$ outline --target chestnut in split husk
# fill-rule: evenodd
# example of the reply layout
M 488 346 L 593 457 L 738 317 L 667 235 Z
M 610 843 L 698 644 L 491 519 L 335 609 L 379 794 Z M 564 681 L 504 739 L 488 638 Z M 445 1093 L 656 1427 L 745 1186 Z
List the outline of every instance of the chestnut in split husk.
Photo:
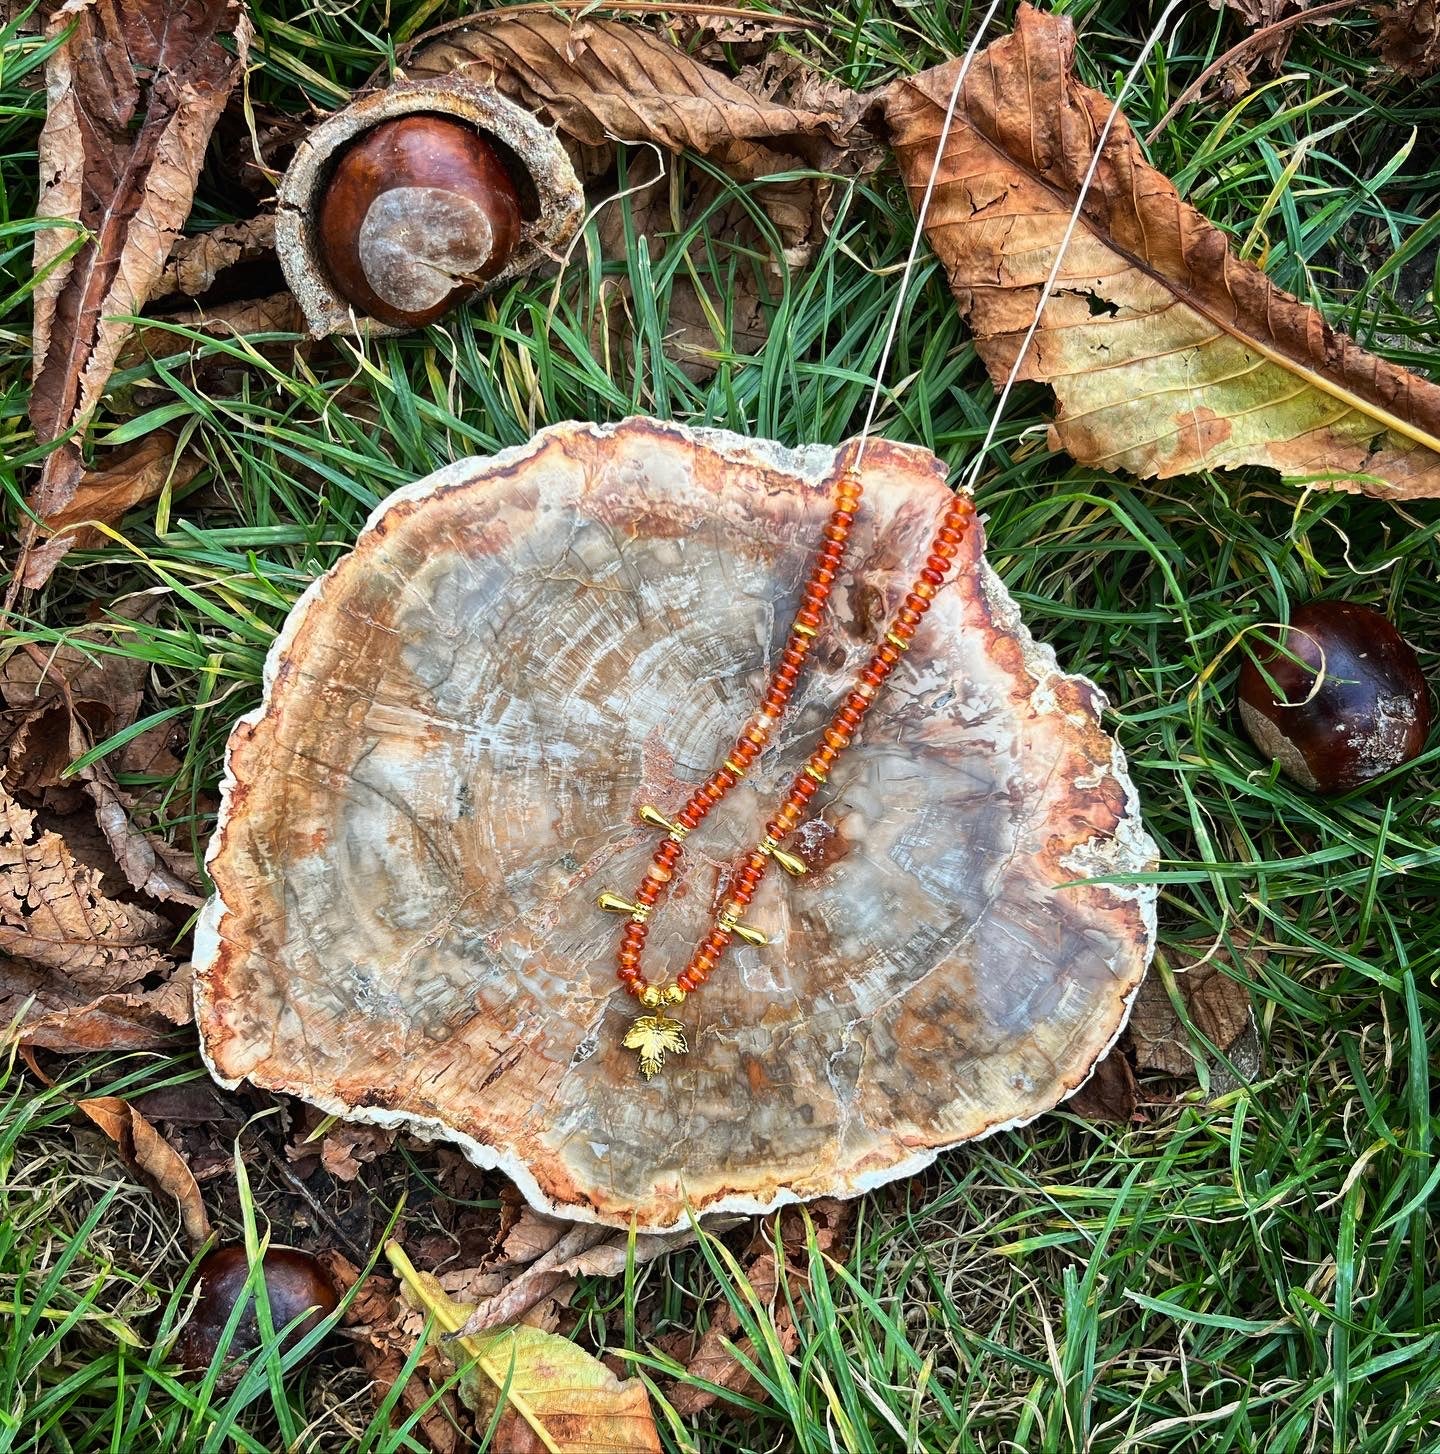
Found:
M 1346 602 L 1313 602 L 1295 611 L 1279 648 L 1269 643 L 1242 666 L 1239 680 L 1240 716 L 1254 744 L 1304 787 L 1327 793 L 1350 790 L 1415 758 L 1423 749 L 1432 716 L 1425 679 L 1415 652 L 1385 616 L 1371 608 Z
M 175 1358 L 186 1371 L 198 1372 L 210 1367 L 219 1349 L 222 1334 L 246 1283 L 249 1266 L 244 1246 L 220 1247 L 203 1258 L 196 1271 L 201 1295 L 175 1346 Z M 269 1248 L 262 1258 L 263 1275 L 273 1325 L 278 1332 L 302 1313 L 310 1312 L 288 1337 L 287 1346 L 311 1331 L 337 1304 L 337 1290 L 321 1263 L 307 1254 L 291 1249 Z M 260 1346 L 260 1336 L 253 1298 L 240 1319 L 226 1352 L 227 1361 L 241 1360 Z
M 317 249 L 335 285 L 356 311 L 396 327 L 418 327 L 435 320 L 506 264 L 520 240 L 521 209 L 518 191 L 497 149 L 472 126 L 436 115 L 417 113 L 386 121 L 363 134 L 342 153 L 320 198 L 316 220 Z

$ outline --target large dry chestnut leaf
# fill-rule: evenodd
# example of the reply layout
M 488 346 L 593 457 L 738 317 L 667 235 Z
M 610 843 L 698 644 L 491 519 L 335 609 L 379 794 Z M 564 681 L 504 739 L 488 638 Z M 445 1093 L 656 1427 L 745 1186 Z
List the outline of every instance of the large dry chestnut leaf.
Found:
M 857 136 L 862 98 L 840 89 L 812 88 L 811 105 L 791 106 L 757 96 L 734 79 L 698 61 L 666 39 L 638 25 L 609 20 L 531 13 L 502 18 L 487 16 L 424 47 L 404 69 L 414 79 L 444 75 L 489 84 L 558 127 L 572 141 L 586 147 L 608 147 L 615 142 L 656 145 L 673 154 L 687 149 L 709 158 L 740 180 L 752 181 L 810 167 L 832 168 Z M 821 219 L 818 183 L 803 179 L 766 184 L 759 195 L 787 248 L 800 248 L 820 235 Z
M 1229 250 L 1225 235 L 1179 197 L 1171 182 L 1147 163 L 1127 121 L 1116 118 L 1020 377 L 1049 383 L 1058 402 L 1051 440 L 1081 462 L 1161 478 L 1205 468 L 1263 465 L 1296 479 L 1397 498 L 1440 495 L 1440 387 L 1365 351 Z M 1112 103 L 1074 79 L 1072 22 L 1021 6 L 1014 32 L 977 56 L 958 107 L 925 228 L 993 378 L 1006 377 L 1032 319 Z M 959 61 L 892 85 L 882 99 L 902 171 L 917 202 L 930 174 Z
M 244 67 L 251 25 L 239 0 L 70 0 L 52 18 L 49 35 L 68 34 L 47 60 L 47 119 L 39 140 L 40 220 L 34 243 L 35 269 L 44 275 L 35 290 L 34 383 L 29 412 L 39 441 L 49 443 L 89 416 L 105 387 L 130 326 L 116 317 L 137 314 L 148 301 L 188 214 L 210 133 Z M 51 516 L 70 504 L 80 472 L 78 449 L 67 446 L 49 456 L 32 504 L 40 515 Z M 87 238 L 74 256 L 58 261 L 81 233 L 65 223 L 77 223 Z
M 502 1165 L 540 1209 L 660 1232 L 685 1225 L 686 1209 L 751 1211 L 798 1197 L 851 1194 L 928 1164 L 939 1148 L 1035 1117 L 1081 1084 L 1119 1031 L 1153 942 L 1153 888 L 1088 880 L 1144 874 L 1152 854 L 1118 747 L 1101 728 L 1102 696 L 1030 637 L 971 531 L 950 581 L 793 843 L 812 871 L 799 880 L 772 872 L 750 907 L 770 946 L 733 948 L 703 991 L 681 1007 L 691 1049 L 647 1084 L 622 1040 L 637 1010 L 614 980 L 619 924 L 594 906 L 597 892 L 637 884 L 656 840 L 636 815 L 645 802 L 672 813 L 730 748 L 785 641 L 845 456 L 636 420 L 615 426 L 559 425 L 492 459 L 462 461 L 398 493 L 375 514 L 350 555 L 306 593 L 268 657 L 265 702 L 231 734 L 221 819 L 208 861 L 217 890 L 196 933 L 197 1025 L 216 1076 L 297 1094 L 333 1112 L 455 1139 L 479 1165 Z M 712 919 L 723 874 L 762 829 L 917 572 L 950 496 L 943 463 L 917 447 L 871 442 L 848 566 L 780 737 L 688 841 L 685 863 L 649 933 L 650 972 L 673 975 Z

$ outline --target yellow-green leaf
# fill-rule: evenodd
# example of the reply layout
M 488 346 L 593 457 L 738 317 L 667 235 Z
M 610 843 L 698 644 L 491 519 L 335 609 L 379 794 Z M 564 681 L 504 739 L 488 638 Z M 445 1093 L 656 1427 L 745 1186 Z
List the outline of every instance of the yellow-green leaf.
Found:
M 639 1379 L 619 1380 L 605 1365 L 566 1339 L 523 1324 L 458 1338 L 444 1345 L 447 1353 L 457 1349 L 473 1362 L 461 1378 L 460 1395 L 487 1428 L 498 1404 L 503 1402 L 494 1449 L 543 1449 L 549 1454 L 658 1454 L 661 1448 L 646 1390 Z M 458 1334 L 472 1309 L 450 1299 L 436 1279 L 415 1269 L 402 1249 L 391 1241 L 386 1248 L 387 1257 L 402 1282 L 407 1299 L 433 1318 L 433 1327 L 443 1334 Z M 513 1424 L 517 1419 L 528 1427 L 528 1436 Z
M 1226 236 L 1180 197 L 1170 180 L 1148 163 L 1128 122 L 1118 115 L 1104 145 L 1041 319 L 1017 376 L 1050 384 L 1058 402 L 1050 441 L 1081 462 L 1152 477 L 1251 464 L 1272 467 L 1292 479 L 1397 498 L 1440 495 L 1440 386 L 1367 352 L 1230 250 Z M 925 226 L 992 377 L 1003 381 L 1019 353 L 1113 106 L 1110 99 L 1080 84 L 1073 75 L 1074 27 L 1068 18 L 1020 6 L 1014 32 L 978 55 L 962 89 Z M 896 82 L 883 94 L 884 113 L 903 175 L 917 203 L 928 182 L 960 61 Z

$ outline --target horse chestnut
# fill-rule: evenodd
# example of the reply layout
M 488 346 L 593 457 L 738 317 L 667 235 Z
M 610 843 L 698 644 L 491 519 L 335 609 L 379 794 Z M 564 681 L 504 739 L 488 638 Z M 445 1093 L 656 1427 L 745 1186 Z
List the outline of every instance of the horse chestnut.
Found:
M 176 1359 L 187 1371 L 198 1372 L 210 1367 L 219 1351 L 221 1336 L 246 1284 L 249 1268 L 245 1247 L 237 1245 L 217 1249 L 202 1259 L 196 1271 L 201 1292 L 194 1312 L 182 1331 L 175 1348 Z M 271 1248 L 263 1255 L 261 1267 L 273 1325 L 278 1332 L 302 1313 L 309 1313 L 289 1336 L 290 1343 L 310 1332 L 337 1304 L 336 1288 L 320 1263 L 308 1254 L 290 1249 Z M 243 1312 L 226 1351 L 227 1360 L 242 1358 L 256 1349 L 261 1342 L 253 1299 Z
M 461 122 L 419 112 L 386 121 L 360 136 L 340 157 L 320 199 L 316 214 L 317 247 L 337 289 L 357 311 L 396 327 L 419 327 L 437 318 L 505 264 L 520 240 L 521 212 L 518 191 L 496 149 L 483 135 Z
M 1416 757 L 1423 749 L 1431 715 L 1425 680 L 1415 652 L 1385 616 L 1367 606 L 1332 601 L 1309 603 L 1294 612 L 1280 648 L 1268 646 L 1242 667 L 1239 680 L 1239 712 L 1252 741 L 1293 779 L 1312 790 L 1328 793 L 1350 790 Z

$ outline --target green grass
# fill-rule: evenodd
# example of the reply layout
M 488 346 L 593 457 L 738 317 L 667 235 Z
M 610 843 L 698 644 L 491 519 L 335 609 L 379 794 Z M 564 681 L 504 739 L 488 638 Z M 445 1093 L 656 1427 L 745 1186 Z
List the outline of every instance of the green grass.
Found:
M 1145 1123 L 1119 1130 L 1063 1114 L 944 1157 L 925 1177 L 866 1199 L 844 1260 L 812 1258 L 795 1352 L 783 1353 L 719 1242 L 581 1289 L 566 1330 L 658 1379 L 675 1372 L 652 1340 L 699 1324 L 722 1295 L 754 1336 L 763 1404 L 661 1421 L 667 1447 L 724 1450 L 1420 1451 L 1440 1447 L 1440 1269 L 1434 1203 L 1440 1030 L 1440 748 L 1366 794 L 1321 801 L 1274 777 L 1238 730 L 1231 701 L 1245 634 L 1312 596 L 1347 597 L 1386 609 L 1433 670 L 1440 633 L 1440 508 L 1303 492 L 1256 471 L 1145 484 L 1080 468 L 1045 448 L 1043 393 L 1017 391 L 980 484 L 992 558 L 1037 634 L 1105 689 L 1161 854 L 1159 974 L 1174 976 L 1214 947 L 1255 998 L 1262 1068 L 1242 1084 L 1197 1040 L 1197 1087 L 1145 1083 Z M 557 296 L 548 281 L 525 281 L 417 336 L 301 353 L 293 340 L 177 341 L 174 357 L 118 374 L 94 441 L 114 444 L 168 422 L 209 462 L 190 494 L 136 515 L 105 549 L 73 553 L 13 624 L 11 642 L 56 643 L 97 604 L 138 589 L 163 593 L 154 623 L 117 625 L 107 648 L 150 665 L 146 712 L 176 711 L 187 742 L 174 779 L 128 784 L 153 793 L 176 840 L 202 853 L 226 732 L 256 699 L 265 647 L 304 585 L 345 551 L 370 509 L 396 487 L 451 459 L 520 442 L 546 422 L 651 413 L 794 441 L 838 441 L 859 427 L 914 219 L 890 170 L 841 188 L 828 245 L 778 300 L 769 343 L 751 356 L 718 339 L 715 377 L 695 385 L 664 354 L 669 298 L 681 266 L 674 238 L 633 245 L 626 263 L 638 302 L 608 368 L 590 352 L 602 273 L 582 249 Z M 374 1414 L 355 1369 L 271 1353 L 233 1393 L 177 1381 L 155 1341 L 182 1305 L 187 1265 L 164 1210 L 76 1137 L 63 1096 L 13 1069 L 0 1100 L 1 1302 L 0 1389 L 0 1450 L 418 1449 Z M 1433 369 L 1440 228 L 1440 84 L 1399 82 L 1371 59 L 1375 24 L 1359 9 L 1343 24 L 1299 32 L 1281 73 L 1227 108 L 1209 100 L 1185 108 L 1149 149 L 1186 195 L 1276 278 L 1390 359 Z M 25 422 L 40 44 L 8 31 L 0 66 L 0 472 L 13 525 L 38 454 Z M 985 430 L 994 396 L 929 254 L 921 253 L 879 417 L 885 434 L 932 447 L 960 474 Z M 291 8 L 260 0 L 251 88 L 255 102 L 290 114 L 333 105 L 387 58 L 389 40 L 458 12 L 422 2 Z M 963 45 L 972 6 L 848 2 L 815 13 L 825 28 L 782 41 L 846 84 L 869 87 Z M 1198 2 L 1140 74 L 1126 110 L 1142 136 L 1238 31 Z M 1083 75 L 1112 94 L 1149 28 L 1144 6 L 1085 0 L 1062 7 L 1080 23 Z M 140 1090 L 198 1072 L 181 1040 L 175 1054 L 66 1066 L 67 1088 Z M 698 218 L 703 281 L 722 318 L 728 278 L 764 260 L 736 254 Z M 221 1216 L 228 1235 L 260 1237 L 280 1211 L 259 1180 Z M 380 1224 L 429 1173 L 398 1152 L 378 1185 Z M 197 388 L 193 360 L 230 355 L 238 393 Z M 228 220 L 227 189 L 205 178 L 193 225 Z

